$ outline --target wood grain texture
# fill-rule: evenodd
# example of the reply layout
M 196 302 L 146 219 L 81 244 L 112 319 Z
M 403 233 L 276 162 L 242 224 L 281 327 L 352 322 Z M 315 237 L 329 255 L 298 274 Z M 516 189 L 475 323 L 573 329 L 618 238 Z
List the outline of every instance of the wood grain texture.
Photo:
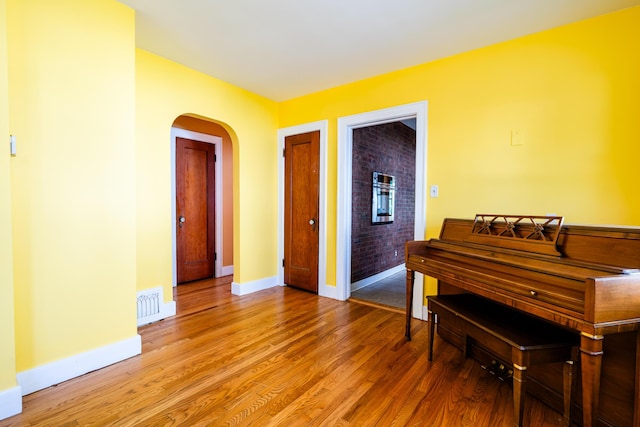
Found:
M 336 301 L 293 289 L 279 287 L 240 297 L 230 294 L 231 277 L 190 283 L 176 288 L 177 316 L 138 329 L 144 342 L 141 355 L 24 397 L 22 414 L 0 421 L 0 426 L 250 426 L 513 426 L 512 388 L 481 369 L 478 362 L 466 358 L 454 347 L 436 336 L 435 346 L 438 357 L 432 363 L 427 360 L 428 323 L 415 321 L 412 328 L 413 341 L 407 341 L 403 335 L 404 318 L 402 314 L 356 303 Z M 535 399 L 526 399 L 525 424 L 533 426 L 562 426 L 562 416 Z

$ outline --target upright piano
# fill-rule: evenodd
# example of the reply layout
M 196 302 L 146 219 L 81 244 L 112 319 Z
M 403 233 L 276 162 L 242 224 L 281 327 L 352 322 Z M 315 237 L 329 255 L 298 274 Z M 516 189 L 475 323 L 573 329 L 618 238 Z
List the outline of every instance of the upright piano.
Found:
M 508 306 L 573 331 L 580 336 L 579 372 L 581 387 L 576 404 L 577 411 L 582 411 L 583 426 L 588 427 L 599 425 L 640 427 L 640 228 L 605 226 L 565 225 L 562 217 L 478 214 L 474 219 L 445 219 L 438 239 L 406 242 L 405 255 L 407 279 L 406 336 L 411 340 L 411 311 L 415 272 L 437 278 L 439 294 L 471 293 Z

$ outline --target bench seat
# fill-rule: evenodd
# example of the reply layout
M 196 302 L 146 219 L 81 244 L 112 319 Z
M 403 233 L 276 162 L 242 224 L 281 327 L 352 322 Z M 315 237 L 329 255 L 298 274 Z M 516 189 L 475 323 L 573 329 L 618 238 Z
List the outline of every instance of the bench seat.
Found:
M 526 392 L 527 368 L 534 365 L 557 362 L 565 362 L 563 383 L 564 405 L 564 422 L 566 426 L 570 425 L 571 395 L 575 377 L 575 364 L 579 342 L 579 335 L 550 323 L 502 305 L 471 294 L 457 294 L 432 296 L 428 297 L 428 305 L 430 326 L 429 331 L 429 360 L 433 360 L 433 343 L 436 322 L 444 321 L 448 328 L 452 328 L 465 339 L 465 358 L 469 353 L 469 349 L 472 341 L 483 348 L 513 370 L 514 420 L 514 424 L 519 427 L 522 423 L 524 408 L 524 399 Z

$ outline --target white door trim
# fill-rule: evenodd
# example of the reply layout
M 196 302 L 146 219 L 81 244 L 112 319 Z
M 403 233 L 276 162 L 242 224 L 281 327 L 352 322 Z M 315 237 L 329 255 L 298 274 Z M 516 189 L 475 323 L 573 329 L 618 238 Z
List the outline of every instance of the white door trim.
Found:
M 284 191 L 285 163 L 283 155 L 286 137 L 316 131 L 320 131 L 320 160 L 319 183 L 319 216 L 318 221 L 319 243 L 318 266 L 318 295 L 336 299 L 335 286 L 327 286 L 326 273 L 326 248 L 327 244 L 326 231 L 327 206 L 326 197 L 327 157 L 327 143 L 328 121 L 324 120 L 280 129 L 278 133 L 278 259 L 278 285 L 284 286 L 284 269 L 281 262 L 284 257 Z
M 210 143 L 215 145 L 215 154 L 216 158 L 215 173 L 215 202 L 216 206 L 215 223 L 215 253 L 218 255 L 214 262 L 214 271 L 215 277 L 222 277 L 223 245 L 223 238 L 222 215 L 217 214 L 223 211 L 223 200 L 222 193 L 223 189 L 222 180 L 222 166 L 223 162 L 222 153 L 222 138 L 215 136 L 173 127 L 172 126 L 171 131 L 170 158 L 171 166 L 171 205 L 172 235 L 172 286 L 177 286 L 177 268 L 176 215 L 176 138 L 179 137 L 194 140 L 200 142 Z
M 427 138 L 427 100 L 414 103 L 338 118 L 338 185 L 336 249 L 337 253 L 336 266 L 336 288 L 338 300 L 346 300 L 350 297 L 351 289 L 351 230 L 352 208 L 352 167 L 353 129 L 414 118 L 416 119 L 416 163 L 414 239 L 419 240 L 425 239 L 426 219 L 426 192 Z M 412 313 L 414 317 L 422 319 L 423 283 L 422 275 L 416 274 Z

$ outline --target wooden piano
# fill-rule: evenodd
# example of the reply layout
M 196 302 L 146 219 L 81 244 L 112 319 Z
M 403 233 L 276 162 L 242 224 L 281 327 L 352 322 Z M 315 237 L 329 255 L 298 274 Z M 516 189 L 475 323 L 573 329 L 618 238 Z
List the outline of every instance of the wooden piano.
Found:
M 516 309 L 574 331 L 580 338 L 579 372 L 581 385 L 574 403 L 577 411 L 582 411 L 583 426 L 588 427 L 599 425 L 640 427 L 640 228 L 565 225 L 561 216 L 483 215 L 470 219 L 445 219 L 438 239 L 406 242 L 405 254 L 407 281 L 406 336 L 410 339 L 411 311 L 415 271 L 438 279 L 438 294 L 472 293 Z M 530 373 L 532 377 L 538 376 L 543 387 L 537 395 L 545 401 L 545 387 L 554 388 L 553 375 L 539 371 Z

